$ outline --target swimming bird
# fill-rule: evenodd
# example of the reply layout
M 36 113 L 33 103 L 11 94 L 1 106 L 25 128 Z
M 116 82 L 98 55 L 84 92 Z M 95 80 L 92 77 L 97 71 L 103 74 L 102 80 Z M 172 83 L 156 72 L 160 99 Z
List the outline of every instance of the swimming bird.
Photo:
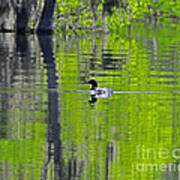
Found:
M 107 98 L 111 96 L 112 96 L 113 92 L 113 90 L 105 87 L 103 88 L 98 87 L 98 85 L 97 81 L 93 79 L 94 80 L 90 80 L 86 83 L 91 84 L 90 94 L 93 100 L 95 100 L 95 98 Z

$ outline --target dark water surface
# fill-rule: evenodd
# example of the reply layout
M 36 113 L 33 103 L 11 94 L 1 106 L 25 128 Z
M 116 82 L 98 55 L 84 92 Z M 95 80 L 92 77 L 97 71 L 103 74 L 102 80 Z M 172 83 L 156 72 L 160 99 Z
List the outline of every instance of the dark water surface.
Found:
M 52 36 L 17 36 L 13 34 L 0 34 L 0 179 L 5 180 L 53 179 L 74 180 L 141 180 L 162 179 L 169 180 L 180 179 L 180 73 L 180 25 L 146 25 L 138 24 L 133 26 L 131 32 L 123 31 L 119 34 L 96 34 L 80 37 L 66 37 L 62 38 L 58 35 Z M 90 79 L 95 79 L 99 82 L 99 86 L 113 89 L 115 93 L 111 97 L 104 99 L 98 99 L 95 104 L 90 104 L 89 87 L 85 82 Z

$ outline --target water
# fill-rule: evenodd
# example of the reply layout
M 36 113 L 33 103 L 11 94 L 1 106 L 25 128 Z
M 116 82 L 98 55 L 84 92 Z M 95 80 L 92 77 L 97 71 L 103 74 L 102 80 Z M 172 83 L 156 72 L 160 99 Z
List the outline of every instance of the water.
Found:
M 37 179 L 52 179 L 111 180 L 130 179 L 135 180 L 168 179 L 180 179 L 180 174 L 178 169 L 180 160 L 180 107 L 180 44 L 179 25 L 156 25 L 143 25 L 139 23 L 133 26 L 131 33 L 124 31 L 120 34 L 96 34 L 78 37 L 43 36 L 39 37 L 31 35 L 25 37 L 12 34 L 0 34 L 0 167 L 0 179 L 4 180 Z M 89 85 L 84 82 L 90 79 L 96 79 L 101 87 L 107 87 L 114 90 L 114 94 L 107 99 L 99 98 L 96 103 L 90 105 Z

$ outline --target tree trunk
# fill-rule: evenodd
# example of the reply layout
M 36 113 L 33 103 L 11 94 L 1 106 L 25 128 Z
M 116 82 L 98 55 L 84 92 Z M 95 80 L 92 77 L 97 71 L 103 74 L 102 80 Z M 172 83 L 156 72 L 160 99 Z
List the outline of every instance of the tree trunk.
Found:
M 14 23 L 15 19 L 13 8 L 12 10 L 10 0 L 0 0 L 0 32 L 10 32 L 14 30 Z
M 45 3 L 42 14 L 37 30 L 38 33 L 44 33 L 49 34 L 53 33 L 54 27 L 54 13 L 56 5 L 56 0 L 45 0 Z
M 17 33 L 21 33 L 25 34 L 30 28 L 28 26 L 29 21 L 31 14 L 32 7 L 34 2 L 33 0 L 23 0 L 21 6 L 17 8 L 16 9 L 16 16 L 17 14 L 16 23 L 16 29 Z

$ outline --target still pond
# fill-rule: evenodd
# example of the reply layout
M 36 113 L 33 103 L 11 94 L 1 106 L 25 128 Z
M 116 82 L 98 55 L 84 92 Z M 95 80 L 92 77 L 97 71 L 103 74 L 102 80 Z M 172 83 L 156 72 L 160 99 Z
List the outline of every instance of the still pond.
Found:
M 38 36 L 34 35 L 18 36 L 12 33 L 0 34 L 0 179 L 5 180 L 54 180 L 135 180 L 175 180 L 180 178 L 180 32 L 180 25 L 144 24 L 138 23 L 133 25 L 130 32 L 124 30 L 119 34 L 105 34 L 99 33 L 80 36 L 61 36 L 57 34 L 53 36 Z M 89 103 L 91 97 L 89 93 L 90 85 L 85 82 L 91 79 L 95 79 L 100 87 L 107 87 L 114 91 L 113 95 L 107 98 L 97 98 L 97 102 Z

